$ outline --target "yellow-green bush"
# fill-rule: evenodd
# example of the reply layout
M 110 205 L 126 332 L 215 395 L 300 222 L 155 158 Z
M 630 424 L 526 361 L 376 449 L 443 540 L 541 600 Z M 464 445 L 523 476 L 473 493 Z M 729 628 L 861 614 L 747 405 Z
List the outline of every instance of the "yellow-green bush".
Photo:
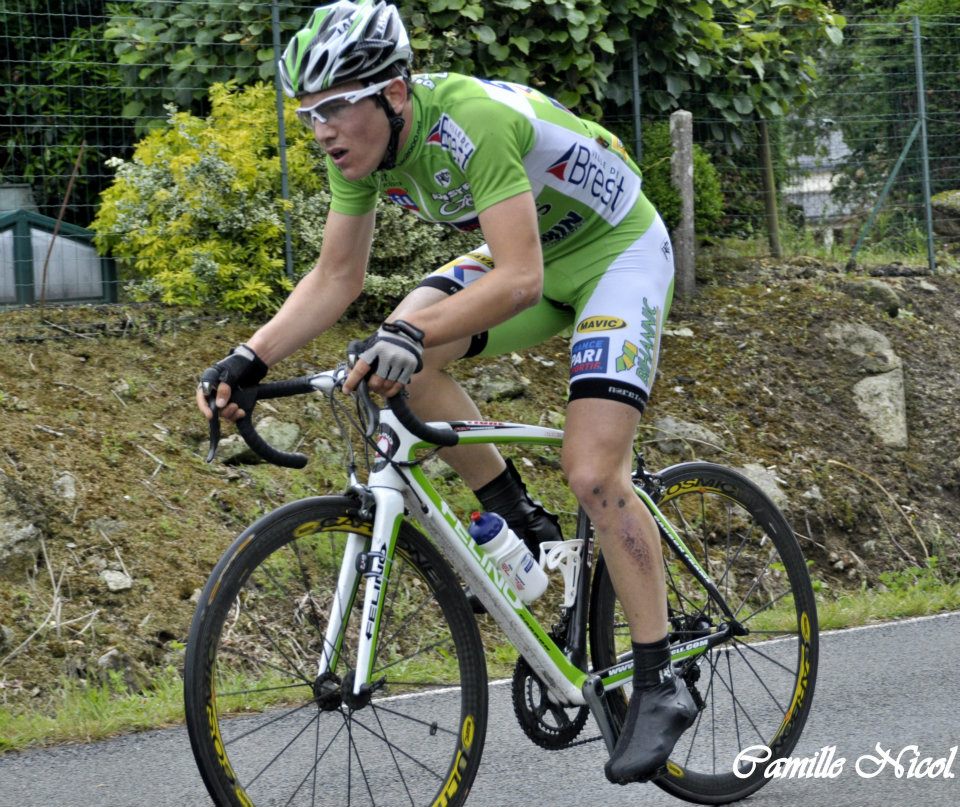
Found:
M 275 309 L 292 286 L 284 265 L 284 207 L 290 214 L 296 279 L 309 270 L 318 256 L 329 202 L 323 159 L 310 133 L 296 121 L 292 103 L 286 108 L 287 159 L 291 190 L 289 203 L 283 203 L 274 89 L 262 82 L 240 90 L 220 83 L 211 90 L 211 113 L 206 119 L 171 110 L 167 126 L 152 131 L 137 144 L 131 161 L 112 161 L 118 170 L 114 184 L 103 193 L 101 208 L 93 223 L 98 247 L 117 259 L 128 293 L 135 299 L 194 306 L 210 305 L 242 312 L 263 312 Z M 385 205 L 379 212 L 368 286 L 371 293 L 363 309 L 379 317 L 425 274 L 475 244 L 477 240 L 434 225 L 410 226 L 411 220 L 396 205 Z
M 668 121 L 664 121 L 643 127 L 643 158 L 641 162 L 644 192 L 657 208 L 667 226 L 672 230 L 678 226 L 680 220 L 681 200 L 671 181 L 671 157 L 673 150 Z M 707 236 L 715 232 L 723 214 L 724 202 L 719 175 L 706 151 L 695 143 L 693 152 L 694 208 L 695 229 L 699 237 Z

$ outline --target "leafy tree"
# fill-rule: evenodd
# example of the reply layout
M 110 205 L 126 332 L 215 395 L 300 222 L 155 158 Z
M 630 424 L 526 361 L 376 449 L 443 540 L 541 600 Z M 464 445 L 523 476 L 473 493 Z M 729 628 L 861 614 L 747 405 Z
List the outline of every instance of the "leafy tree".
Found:
M 700 0 L 684 3 L 648 0 L 398 0 L 420 67 L 436 67 L 537 85 L 566 105 L 597 116 L 628 100 L 632 78 L 621 69 L 633 35 L 637 33 L 644 104 L 651 113 L 661 114 L 683 106 L 717 120 L 712 136 L 738 146 L 738 128 L 755 116 L 778 117 L 809 94 L 817 58 L 824 46 L 841 41 L 843 20 L 820 0 Z M 207 89 L 213 82 L 235 80 L 241 84 L 272 77 L 274 68 L 269 3 L 134 0 L 115 6 L 107 31 L 130 88 L 125 109 L 127 115 L 157 115 L 165 101 L 203 113 Z M 283 42 L 304 23 L 308 9 L 285 0 L 279 3 Z
M 103 3 L 98 0 L 67 0 L 58 14 L 49 13 L 49 4 L 43 0 L 23 0 L 15 8 L 9 5 L 0 6 L 0 82 L 4 87 L 5 114 L 0 121 L 0 177 L 4 181 L 31 183 L 41 212 L 57 216 L 82 142 L 86 143 L 79 171 L 81 178 L 72 191 L 66 220 L 82 225 L 88 224 L 100 192 L 112 178 L 99 168 L 105 158 L 121 152 L 133 134 L 117 124 L 105 125 L 105 120 L 118 119 L 120 110 L 116 88 L 119 81 L 109 48 L 102 39 Z
M 955 79 L 960 72 L 960 51 L 953 33 L 960 9 L 960 0 L 906 0 L 892 9 L 866 19 L 851 35 L 847 47 L 833 55 L 826 75 L 836 77 L 823 92 L 824 102 L 843 133 L 844 141 L 851 150 L 839 189 L 840 197 L 862 201 L 873 196 L 888 174 L 916 124 L 919 112 L 916 90 L 912 16 L 919 17 L 923 47 L 930 168 L 933 193 L 955 187 L 960 173 L 960 157 L 956 149 L 960 103 L 960 87 Z M 918 190 L 921 167 L 919 142 L 915 142 L 892 189 L 893 204 L 907 205 Z M 850 99 L 856 97 L 856 114 L 850 114 Z
M 234 85 L 213 85 L 210 96 L 211 113 L 203 118 L 187 112 L 172 112 L 164 125 L 154 128 L 138 143 L 130 161 L 116 161 L 117 180 L 103 195 L 102 205 L 93 225 L 97 246 L 115 256 L 128 283 L 127 291 L 135 299 L 195 306 L 209 305 L 245 312 L 273 310 L 292 286 L 284 271 L 284 212 L 290 212 L 297 276 L 309 270 L 321 246 L 323 220 L 330 206 L 322 156 L 310 133 L 296 121 L 293 102 L 285 110 L 289 139 L 287 161 L 293 194 L 289 204 L 282 201 L 274 86 L 258 82 L 240 90 Z M 475 247 L 478 238 L 429 224 L 411 228 L 409 218 L 396 204 L 380 210 L 365 299 L 359 304 L 364 313 L 382 316 L 428 272 L 455 256 Z

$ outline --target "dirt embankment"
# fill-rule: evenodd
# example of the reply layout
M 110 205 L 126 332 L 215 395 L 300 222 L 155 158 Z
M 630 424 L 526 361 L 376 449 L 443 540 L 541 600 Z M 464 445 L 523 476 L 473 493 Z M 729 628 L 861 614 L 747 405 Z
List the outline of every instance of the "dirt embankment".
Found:
M 0 698 L 20 700 L 55 689 L 62 674 L 89 679 L 113 664 L 138 685 L 158 667 L 178 661 L 193 609 L 191 599 L 232 537 L 256 515 L 295 496 L 340 489 L 343 480 L 326 461 L 332 420 L 316 402 L 278 403 L 279 416 L 300 423 L 303 449 L 319 456 L 305 471 L 203 463 L 205 428 L 191 401 L 197 372 L 251 332 L 251 324 L 159 308 L 72 307 L 0 313 L 0 523 L 0 678 Z M 676 304 L 665 336 L 657 385 L 642 433 L 651 467 L 679 460 L 659 449 L 651 425 L 667 415 L 708 428 L 721 445 L 711 459 L 728 464 L 761 466 L 787 496 L 787 510 L 827 594 L 876 583 L 881 572 L 937 555 L 950 576 L 960 554 L 960 441 L 956 421 L 960 374 L 960 278 L 954 275 L 853 279 L 810 261 L 777 266 L 757 262 L 715 270 L 693 302 Z M 864 362 L 825 335 L 837 324 L 858 324 L 884 335 L 902 363 L 908 431 L 907 448 L 887 447 L 867 426 L 852 391 L 865 374 Z M 518 359 L 467 363 L 456 371 L 463 378 L 522 374 L 528 381 L 520 398 L 483 405 L 485 416 L 533 421 L 563 411 L 567 342 L 558 338 Z M 285 363 L 284 376 L 335 364 L 347 339 L 370 329 L 355 323 L 335 330 Z M 698 455 L 707 447 L 689 442 Z

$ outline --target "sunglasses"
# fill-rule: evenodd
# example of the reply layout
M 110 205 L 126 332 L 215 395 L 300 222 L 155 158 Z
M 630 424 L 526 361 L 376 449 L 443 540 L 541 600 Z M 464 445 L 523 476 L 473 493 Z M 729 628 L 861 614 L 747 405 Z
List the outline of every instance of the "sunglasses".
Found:
M 389 85 L 394 79 L 388 80 L 359 89 L 328 97 L 311 106 L 298 108 L 296 112 L 298 118 L 307 128 L 313 130 L 316 121 L 322 124 L 334 122 L 340 117 L 351 107 L 359 101 L 377 94 Z

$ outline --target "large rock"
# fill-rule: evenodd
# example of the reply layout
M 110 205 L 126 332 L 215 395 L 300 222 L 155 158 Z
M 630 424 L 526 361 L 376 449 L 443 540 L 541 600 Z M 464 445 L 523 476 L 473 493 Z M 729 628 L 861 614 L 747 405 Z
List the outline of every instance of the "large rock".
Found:
M 856 384 L 854 388 L 854 398 L 858 409 L 865 418 L 870 429 L 885 445 L 898 448 L 907 448 L 908 440 L 903 371 L 899 368 L 886 373 L 867 377 Z
M 301 431 L 297 424 L 281 421 L 268 415 L 255 423 L 257 431 L 266 442 L 281 451 L 292 452 L 300 443 Z M 222 462 L 240 464 L 253 464 L 264 462 L 261 458 L 248 448 L 239 434 L 233 434 L 222 439 L 218 447 L 217 456 Z
M 0 470 L 0 577 L 11 580 L 20 580 L 25 572 L 35 566 L 40 550 L 41 531 L 25 512 L 19 499 L 17 484 Z
M 781 487 L 781 481 L 775 472 L 758 463 L 748 463 L 739 470 L 759 487 L 760 487 L 779 509 L 785 509 L 789 503 L 788 497 Z
M 859 366 L 866 373 L 876 374 L 888 372 L 902 367 L 902 362 L 893 349 L 887 337 L 863 324 L 855 323 L 838 323 L 827 328 L 824 334 L 827 339 L 861 360 Z
M 826 338 L 859 359 L 859 368 L 869 375 L 856 384 L 853 390 L 854 400 L 858 409 L 865 419 L 870 430 L 886 445 L 892 447 L 907 447 L 908 435 L 902 362 L 884 335 L 862 324 L 838 323 L 826 329 L 825 334 Z
M 891 317 L 896 317 L 902 306 L 902 302 L 896 291 L 887 283 L 881 280 L 871 278 L 850 280 L 843 284 L 843 290 L 850 296 L 862 300 L 879 308 Z
M 933 216 L 933 225 L 935 233 L 940 236 L 953 238 L 960 237 L 960 190 L 950 190 L 934 195 L 931 199 L 931 204 Z
M 654 433 L 653 438 L 658 449 L 667 454 L 676 455 L 687 458 L 704 457 L 714 455 L 724 450 L 722 439 L 717 435 L 702 425 L 683 421 L 670 416 L 665 416 L 653 422 Z

